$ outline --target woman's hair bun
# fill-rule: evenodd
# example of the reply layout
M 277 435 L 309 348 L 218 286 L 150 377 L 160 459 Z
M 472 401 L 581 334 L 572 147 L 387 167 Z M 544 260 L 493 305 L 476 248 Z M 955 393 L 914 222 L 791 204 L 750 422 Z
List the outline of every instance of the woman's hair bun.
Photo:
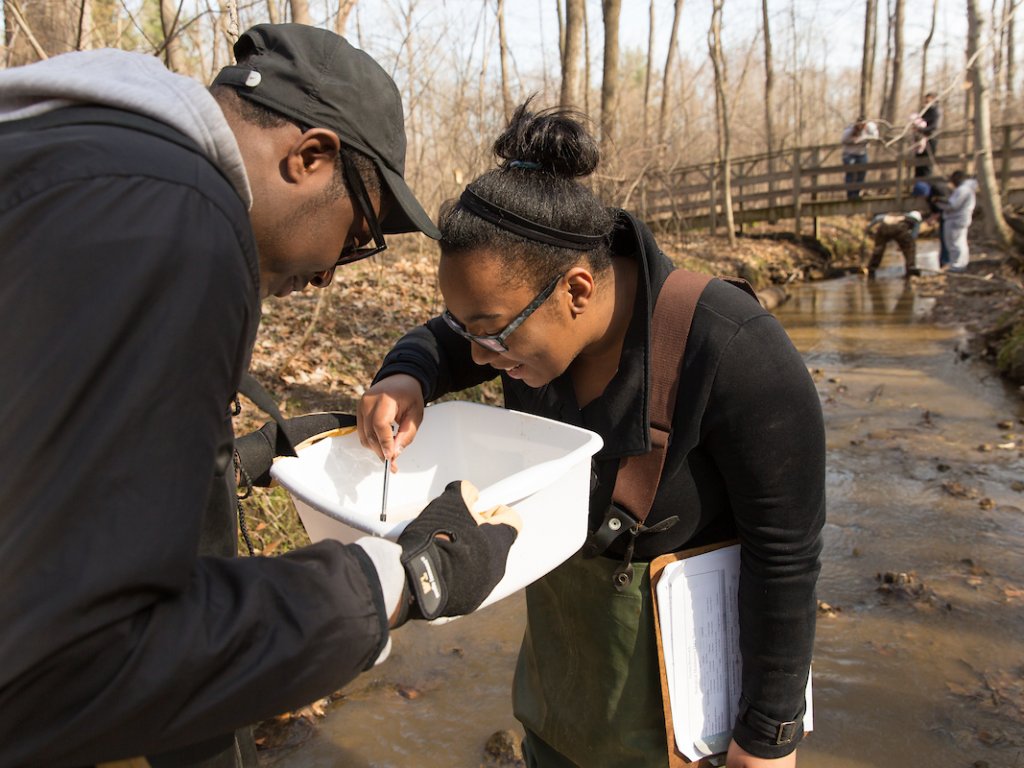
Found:
M 600 153 L 596 142 L 583 125 L 586 117 L 577 112 L 555 108 L 533 113 L 529 110 L 532 97 L 517 108 L 504 132 L 496 140 L 493 149 L 495 155 L 505 160 L 504 167 L 513 167 L 536 168 L 564 177 L 581 177 L 590 175 L 598 166 Z

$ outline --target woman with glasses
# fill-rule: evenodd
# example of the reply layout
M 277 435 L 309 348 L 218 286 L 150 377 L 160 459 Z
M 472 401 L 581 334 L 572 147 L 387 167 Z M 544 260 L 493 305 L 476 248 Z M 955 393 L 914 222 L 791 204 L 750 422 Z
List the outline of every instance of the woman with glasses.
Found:
M 592 535 L 584 551 L 527 588 L 527 627 L 516 673 L 513 707 L 526 732 L 524 748 L 529 766 L 665 766 L 668 762 L 647 565 L 657 555 L 738 537 L 742 547 L 740 603 L 743 669 L 741 714 L 734 723 L 728 766 L 794 766 L 813 640 L 820 533 L 824 518 L 824 435 L 819 399 L 804 363 L 778 323 L 747 293 L 723 281 L 711 280 L 697 301 L 683 361 L 669 444 L 658 490 L 645 525 L 630 528 L 599 553 Z M 620 460 L 650 450 L 648 414 L 652 306 L 673 267 L 646 226 L 627 212 L 604 207 L 582 180 L 596 169 L 600 155 L 593 139 L 572 115 L 554 110 L 535 114 L 522 104 L 493 148 L 500 164 L 477 178 L 441 212 L 439 283 L 447 308 L 442 315 L 407 333 L 391 351 L 358 408 L 360 439 L 381 456 L 396 457 L 414 438 L 426 402 L 500 376 L 507 407 L 587 428 L 601 434 L 605 446 L 594 459 L 589 528 L 597 532 L 609 511 Z M 633 575 L 628 584 L 612 582 L 624 566 Z

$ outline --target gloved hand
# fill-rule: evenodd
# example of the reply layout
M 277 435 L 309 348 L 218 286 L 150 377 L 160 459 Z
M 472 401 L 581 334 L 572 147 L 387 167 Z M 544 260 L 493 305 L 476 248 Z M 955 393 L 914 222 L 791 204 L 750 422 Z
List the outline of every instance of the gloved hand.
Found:
M 476 609 L 504 576 L 508 553 L 522 526 L 519 515 L 509 507 L 499 506 L 480 514 L 469 511 L 478 496 L 477 489 L 468 481 L 453 481 L 404 530 L 397 541 L 403 550 L 401 561 L 407 574 L 406 591 L 402 598 L 395 626 L 411 618 L 432 620 L 439 617 L 464 615 Z

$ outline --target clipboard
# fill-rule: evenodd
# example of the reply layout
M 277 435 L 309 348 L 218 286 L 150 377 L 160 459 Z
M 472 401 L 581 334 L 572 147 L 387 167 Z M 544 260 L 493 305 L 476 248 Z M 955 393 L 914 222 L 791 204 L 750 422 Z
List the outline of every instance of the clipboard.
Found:
M 664 714 L 667 748 L 670 768 L 715 768 L 725 764 L 725 752 L 707 757 L 695 762 L 691 761 L 682 754 L 676 743 L 669 690 L 656 589 L 657 583 L 665 567 L 674 562 L 739 543 L 738 538 L 701 547 L 684 550 L 659 556 L 651 561 L 649 568 L 654 614 L 655 631 Z

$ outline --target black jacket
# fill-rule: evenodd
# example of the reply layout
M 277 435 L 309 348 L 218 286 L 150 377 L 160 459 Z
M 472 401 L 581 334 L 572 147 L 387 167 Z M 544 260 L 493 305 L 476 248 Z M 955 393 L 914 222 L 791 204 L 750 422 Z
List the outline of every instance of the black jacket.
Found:
M 819 397 L 805 365 L 778 322 L 742 289 L 714 279 L 702 294 L 692 322 L 675 409 L 672 438 L 660 484 L 647 525 L 677 514 L 681 521 L 667 531 L 637 538 L 636 557 L 645 558 L 738 535 L 742 545 L 740 606 L 743 694 L 754 709 L 779 722 L 795 719 L 802 710 L 816 615 L 815 587 L 825 512 L 824 429 Z M 617 255 L 637 259 L 641 267 L 637 300 L 617 373 L 601 397 L 579 410 L 568 373 L 537 390 L 502 374 L 506 406 L 590 429 L 601 435 L 605 444 L 594 460 L 597 482 L 590 499 L 590 527 L 598 527 L 609 505 L 620 458 L 649 450 L 646 403 L 649 386 L 648 352 L 652 303 L 673 266 L 660 250 L 648 229 L 628 214 L 620 211 L 613 249 Z M 387 357 L 375 380 L 403 371 L 419 379 L 429 401 L 495 377 L 495 369 L 473 363 L 468 342 L 436 318 L 402 338 Z M 747 750 L 768 757 L 791 751 L 774 748 L 766 738 L 738 722 L 734 735 Z
M 45 128 L 32 119 L 0 131 L 0 448 L 0 767 L 80 765 L 192 745 L 316 699 L 336 689 L 373 663 L 387 638 L 386 620 L 374 568 L 359 548 L 327 542 L 275 558 L 236 558 L 229 405 L 249 358 L 259 318 L 257 257 L 247 211 L 231 184 L 187 140 L 156 123 L 150 131 L 96 123 Z

